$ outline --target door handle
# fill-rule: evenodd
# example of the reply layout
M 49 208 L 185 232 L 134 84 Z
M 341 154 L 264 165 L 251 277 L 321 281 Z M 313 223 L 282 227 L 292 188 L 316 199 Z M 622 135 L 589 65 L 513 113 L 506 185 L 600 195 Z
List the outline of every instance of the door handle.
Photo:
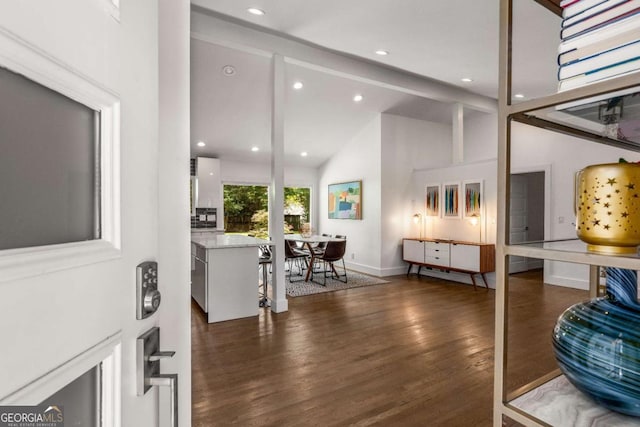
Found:
M 170 405 L 171 427 L 178 427 L 178 374 L 159 374 L 149 378 L 149 385 L 152 386 L 169 387 L 170 393 Z
M 160 360 L 174 357 L 175 351 L 160 351 L 160 335 L 158 327 L 154 327 L 149 330 L 137 338 L 136 347 L 137 347 L 136 372 L 137 395 L 141 396 L 154 386 L 165 387 L 169 387 L 170 395 L 170 403 L 171 427 L 178 427 L 178 374 L 160 374 Z

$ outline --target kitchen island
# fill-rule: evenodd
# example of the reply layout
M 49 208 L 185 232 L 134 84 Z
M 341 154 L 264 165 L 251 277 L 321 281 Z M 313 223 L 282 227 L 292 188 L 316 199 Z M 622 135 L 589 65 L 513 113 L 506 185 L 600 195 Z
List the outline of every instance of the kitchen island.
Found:
M 191 289 L 192 297 L 207 315 L 209 323 L 254 316 L 258 316 L 258 268 L 259 246 L 271 245 L 271 241 L 240 235 L 233 235 L 220 234 L 207 236 L 192 236 Z

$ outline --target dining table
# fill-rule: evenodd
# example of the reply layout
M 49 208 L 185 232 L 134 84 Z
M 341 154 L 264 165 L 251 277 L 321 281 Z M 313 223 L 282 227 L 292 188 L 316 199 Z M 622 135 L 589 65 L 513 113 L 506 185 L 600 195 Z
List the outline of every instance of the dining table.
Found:
M 290 234 L 284 236 L 285 240 L 302 243 L 306 246 L 310 254 L 309 269 L 308 267 L 307 272 L 305 278 L 305 282 L 308 282 L 310 278 L 315 259 L 320 255 L 313 250 L 320 243 L 327 243 L 333 241 L 344 241 L 345 239 L 331 237 L 327 236 L 317 235 L 304 236 L 299 234 Z

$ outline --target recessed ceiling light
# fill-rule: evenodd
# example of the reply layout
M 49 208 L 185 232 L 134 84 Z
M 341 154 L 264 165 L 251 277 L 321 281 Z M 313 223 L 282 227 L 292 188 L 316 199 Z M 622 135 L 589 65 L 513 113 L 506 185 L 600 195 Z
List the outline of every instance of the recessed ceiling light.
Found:
M 254 145 L 251 149 L 252 152 L 256 152 L 259 151 L 259 147 L 255 146 Z
M 306 157 L 308 154 L 306 151 L 305 152 L 301 152 L 301 154 L 299 154 L 303 157 Z
M 303 87 L 303 83 L 299 81 L 298 81 L 293 84 L 293 88 L 297 90 L 301 89 Z
M 389 54 L 389 52 L 385 50 L 376 50 L 375 52 L 376 54 L 381 56 L 385 56 Z
M 234 66 L 230 65 L 224 65 L 222 69 L 224 75 L 227 76 L 232 76 L 236 74 L 236 70 Z
M 525 95 L 520 93 L 516 94 L 515 93 L 514 97 L 520 99 L 525 98 Z
M 197 144 L 197 146 L 202 147 L 204 147 L 206 145 L 203 141 L 199 141 Z
M 465 77 L 467 78 L 462 78 L 461 81 L 467 83 L 471 82 L 474 80 L 470 78 Z
M 356 94 L 353 98 L 354 101 L 357 102 L 361 102 L 363 100 L 363 96 L 360 94 Z
M 248 12 L 254 15 L 261 16 L 265 15 L 265 14 L 264 10 L 257 8 L 252 7 L 247 9 Z

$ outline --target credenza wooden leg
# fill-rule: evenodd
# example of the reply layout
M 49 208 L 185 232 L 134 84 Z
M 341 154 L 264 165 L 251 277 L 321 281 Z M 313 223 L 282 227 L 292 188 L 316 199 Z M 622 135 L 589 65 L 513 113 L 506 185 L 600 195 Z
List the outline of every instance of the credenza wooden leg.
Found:
M 476 281 L 473 273 L 469 273 L 474 287 L 474 291 L 477 290 Z
M 489 289 L 487 279 L 486 281 L 485 273 L 481 273 L 481 277 L 482 277 L 485 284 L 485 286 L 487 290 Z

